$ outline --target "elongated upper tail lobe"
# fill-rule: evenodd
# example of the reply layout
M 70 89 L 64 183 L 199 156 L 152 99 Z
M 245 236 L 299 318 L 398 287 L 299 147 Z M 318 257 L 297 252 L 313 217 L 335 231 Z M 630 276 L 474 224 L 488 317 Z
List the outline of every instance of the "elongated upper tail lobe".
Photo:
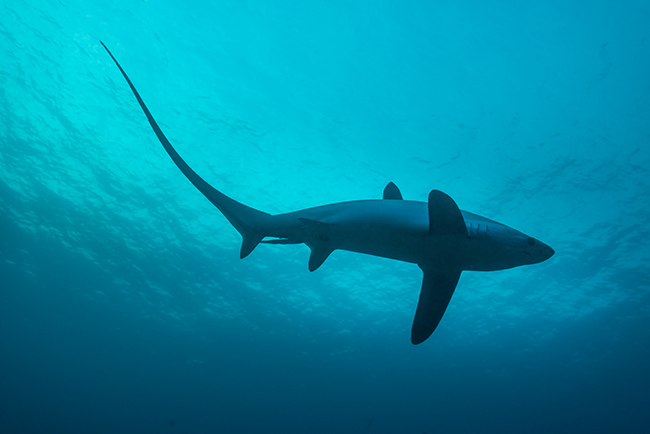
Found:
M 241 258 L 246 257 L 261 241 L 272 225 L 273 216 L 240 203 L 225 195 L 210 185 L 191 169 L 173 147 L 160 128 L 130 79 L 117 60 L 103 42 L 99 41 L 111 57 L 127 82 L 160 142 L 176 165 L 200 192 L 217 207 L 242 236 L 243 240 L 240 253 Z

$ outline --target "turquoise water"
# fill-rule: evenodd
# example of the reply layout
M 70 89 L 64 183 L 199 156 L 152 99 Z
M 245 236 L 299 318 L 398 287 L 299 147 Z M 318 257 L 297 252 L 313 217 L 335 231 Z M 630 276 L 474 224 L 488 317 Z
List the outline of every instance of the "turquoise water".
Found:
M 0 2 L 0 352 L 0 431 L 8 433 L 161 433 L 305 433 L 648 432 L 650 428 L 650 281 L 647 215 L 650 207 L 650 8 L 646 2 L 546 2 L 533 5 L 504 2 L 309 2 L 15 1 Z M 379 198 L 387 181 L 396 182 L 406 199 L 423 200 L 434 187 L 452 196 L 461 208 L 507 224 L 552 245 L 557 254 L 542 264 L 493 273 L 464 272 L 446 314 L 434 335 L 421 346 L 410 345 L 410 330 L 422 275 L 415 265 L 337 251 L 314 274 L 307 271 L 307 246 L 260 245 L 246 260 L 239 260 L 240 237 L 224 218 L 178 171 L 157 141 L 118 70 L 99 43 L 101 38 L 119 59 L 178 151 L 200 175 L 234 199 L 273 214 L 341 201 Z

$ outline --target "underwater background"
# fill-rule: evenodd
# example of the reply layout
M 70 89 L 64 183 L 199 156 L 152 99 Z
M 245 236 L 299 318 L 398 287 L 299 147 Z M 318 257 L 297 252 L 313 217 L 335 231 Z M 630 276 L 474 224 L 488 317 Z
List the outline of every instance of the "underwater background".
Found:
M 650 432 L 650 245 L 650 3 L 643 1 L 450 2 L 350 1 L 10 1 L 0 4 L 0 433 L 503 433 Z M 163 150 L 100 39 L 121 62 L 178 152 L 207 181 L 244 204 L 275 214 L 341 201 L 380 198 L 385 185 L 393 180 L 407 199 L 425 201 L 431 188 L 445 191 L 464 209 L 507 224 L 554 247 L 556 256 L 541 264 L 492 273 L 464 272 L 441 324 L 429 340 L 415 347 L 409 341 L 422 273 L 415 265 L 337 250 L 316 273 L 307 271 L 307 246 L 260 245 L 247 259 L 239 260 L 240 235 L 184 177 Z

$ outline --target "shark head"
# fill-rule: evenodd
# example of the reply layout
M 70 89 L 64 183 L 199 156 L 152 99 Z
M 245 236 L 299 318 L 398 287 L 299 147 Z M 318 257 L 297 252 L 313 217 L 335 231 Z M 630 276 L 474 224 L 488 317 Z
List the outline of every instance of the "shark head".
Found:
M 487 244 L 490 253 L 489 260 L 492 264 L 492 269 L 503 269 L 539 263 L 545 261 L 553 256 L 555 252 L 552 248 L 543 242 L 505 225 L 497 224 L 495 225 L 490 225 L 488 233 L 483 236 L 483 243 Z
M 492 271 L 539 263 L 548 259 L 554 255 L 554 250 L 546 244 L 513 228 L 477 215 L 465 212 L 464 214 L 467 230 L 467 234 L 470 241 L 472 253 L 468 256 L 469 260 L 465 269 L 479 271 Z
M 512 260 L 518 262 L 516 266 L 523 265 L 527 265 L 539 263 L 545 261 L 553 256 L 555 252 L 550 246 L 534 238 L 513 229 L 509 228 L 511 232 L 507 238 L 504 246 Z

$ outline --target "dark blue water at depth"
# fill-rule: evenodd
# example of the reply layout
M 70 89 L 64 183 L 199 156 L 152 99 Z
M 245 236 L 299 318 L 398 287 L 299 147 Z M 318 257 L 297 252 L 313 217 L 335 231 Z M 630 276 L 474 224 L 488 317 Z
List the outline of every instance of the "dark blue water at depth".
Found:
M 650 432 L 650 287 L 648 214 L 650 201 L 650 7 L 646 2 L 450 2 L 144 1 L 13 1 L 0 4 L 0 433 L 575 433 Z M 492 273 L 465 272 L 438 330 L 420 346 L 410 344 L 410 329 L 423 275 L 417 266 L 338 250 L 314 274 L 307 271 L 307 246 L 261 245 L 247 259 L 239 260 L 240 237 L 228 222 L 178 171 L 157 141 L 121 75 L 99 43 L 101 38 L 119 59 L 178 151 L 201 176 L 230 196 L 250 206 L 274 214 L 340 201 L 380 198 L 387 181 L 396 182 L 406 199 L 425 201 L 431 188 L 447 192 L 461 208 L 512 226 L 553 246 L 556 256 L 541 264 Z

